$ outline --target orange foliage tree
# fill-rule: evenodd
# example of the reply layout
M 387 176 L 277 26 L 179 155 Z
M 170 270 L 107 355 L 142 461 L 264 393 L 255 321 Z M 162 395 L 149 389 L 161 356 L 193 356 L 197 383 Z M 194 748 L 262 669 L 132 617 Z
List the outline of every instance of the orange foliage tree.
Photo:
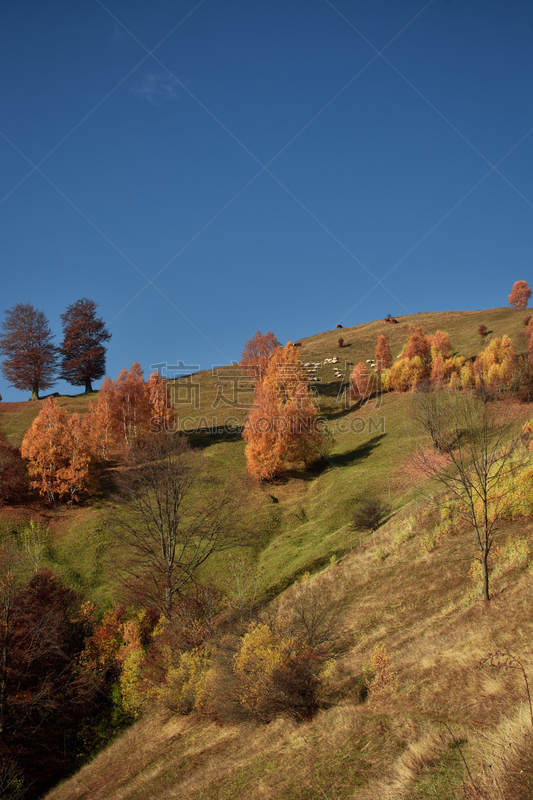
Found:
M 156 371 L 150 375 L 147 386 L 147 390 L 149 401 L 151 408 L 150 431 L 154 433 L 164 430 L 168 432 L 171 428 L 174 418 L 173 410 L 170 405 L 165 379 Z
M 263 334 L 258 330 L 254 336 L 247 340 L 245 347 L 241 356 L 240 366 L 245 375 L 255 377 L 262 379 L 265 375 L 269 360 L 274 351 L 281 345 L 274 334 L 270 330 Z
M 351 384 L 351 397 L 357 402 L 361 402 L 368 399 L 377 389 L 377 376 L 369 369 L 368 365 L 363 362 L 359 362 L 354 368 L 350 376 Z
M 284 348 L 278 347 L 271 356 L 263 381 L 257 383 L 254 402 L 244 426 L 243 437 L 247 443 L 246 452 L 248 471 L 260 480 L 269 480 L 283 470 L 303 463 L 305 469 L 316 459 L 320 452 L 323 440 L 323 434 L 318 421 L 318 412 L 308 388 L 296 348 L 289 342 Z
M 89 410 L 85 416 L 84 420 L 88 443 L 95 457 L 105 463 L 109 455 L 109 450 L 114 438 L 113 428 L 112 401 L 113 384 L 110 378 L 106 377 L 98 393 L 98 398 L 96 402 L 89 400 Z
M 383 370 L 391 367 L 393 362 L 392 353 L 386 338 L 383 334 L 378 335 L 378 336 L 374 359 L 375 361 L 377 374 L 380 375 Z
M 516 308 L 526 308 L 532 293 L 527 281 L 520 280 L 515 282 L 511 293 L 508 298 L 509 304 Z
M 113 390 L 111 394 L 111 412 L 114 432 L 118 440 L 123 440 L 129 449 L 139 444 L 148 429 L 151 415 L 150 398 L 142 369 L 138 362 L 134 362 L 129 370 L 123 369 L 113 384 Z
M 142 369 L 136 361 L 129 370 L 123 369 L 116 380 L 105 379 L 99 392 L 97 402 L 89 401 L 89 410 L 85 418 L 87 439 L 96 458 L 105 462 L 109 456 L 109 450 L 112 445 L 125 446 L 130 449 L 141 444 L 149 432 L 157 432 L 170 429 L 173 421 L 173 411 L 169 404 L 165 380 L 155 371 L 150 377 L 148 383 L 144 381 Z
M 43 407 L 24 437 L 21 446 L 21 455 L 28 460 L 28 471 L 34 487 L 51 502 L 66 496 L 71 500 L 78 500 L 80 495 L 94 490 L 94 477 L 92 453 L 79 416 L 75 414 L 69 419 L 66 413 L 53 398 L 48 398 Z
M 279 407 L 275 391 L 261 382 L 256 387 L 254 397 L 254 403 L 246 419 L 243 432 L 243 437 L 247 444 L 245 451 L 248 471 L 259 480 L 270 480 L 282 469 L 284 449 L 282 445 L 282 439 L 279 433 Z
M 412 334 L 401 356 L 393 365 L 386 381 L 386 389 L 400 391 L 408 391 L 415 388 L 419 384 L 430 377 L 432 360 L 431 351 L 431 342 L 424 335 L 423 329 L 419 326 Z

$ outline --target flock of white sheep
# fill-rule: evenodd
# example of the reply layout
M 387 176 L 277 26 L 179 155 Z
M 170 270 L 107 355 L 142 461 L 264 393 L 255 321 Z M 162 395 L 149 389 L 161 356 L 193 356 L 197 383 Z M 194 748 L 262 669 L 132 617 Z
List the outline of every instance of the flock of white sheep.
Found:
M 302 365 L 308 372 L 310 381 L 320 381 L 319 377 L 316 375 L 316 371 L 324 365 L 329 364 L 337 364 L 339 361 L 338 357 L 333 357 L 331 358 L 326 358 L 321 362 L 311 362 L 303 363 Z M 334 370 L 336 379 L 342 379 L 345 377 L 341 371 L 337 367 Z

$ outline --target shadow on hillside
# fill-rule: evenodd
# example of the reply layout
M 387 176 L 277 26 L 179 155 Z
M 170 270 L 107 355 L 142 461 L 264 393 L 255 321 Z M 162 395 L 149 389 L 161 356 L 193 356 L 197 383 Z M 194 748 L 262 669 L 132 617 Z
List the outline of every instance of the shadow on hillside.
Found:
M 203 449 L 221 442 L 232 442 L 241 440 L 242 436 L 243 426 L 236 426 L 230 430 L 223 426 L 219 426 L 221 427 L 208 429 L 204 431 L 193 431 L 187 434 L 191 446 Z
M 381 407 L 381 399 L 373 396 L 360 403 L 354 403 L 349 407 L 339 407 L 339 411 L 325 411 L 320 415 L 324 417 L 329 421 L 337 420 L 368 406 L 376 411 Z
M 330 468 L 349 466 L 368 458 L 386 435 L 385 433 L 375 436 L 357 447 L 345 452 L 332 455 L 325 457 L 322 462 L 316 470 L 323 472 Z

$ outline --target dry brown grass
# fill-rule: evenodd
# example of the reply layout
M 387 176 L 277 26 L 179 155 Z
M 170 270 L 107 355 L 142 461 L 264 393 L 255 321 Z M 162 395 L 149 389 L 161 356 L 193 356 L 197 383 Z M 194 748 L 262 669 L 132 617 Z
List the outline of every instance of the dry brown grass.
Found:
M 156 716 L 143 720 L 72 779 L 49 794 L 49 800 L 139 800 L 175 798 L 228 800 L 232 798 L 312 798 L 378 800 L 413 800 L 427 797 L 520 800 L 530 797 L 533 735 L 522 673 L 479 666 L 490 652 L 509 650 L 530 659 L 533 680 L 533 659 L 530 655 L 533 580 L 529 569 L 504 568 L 493 581 L 494 596 L 488 608 L 475 596 L 468 572 L 471 544 L 466 533 L 450 537 L 429 554 L 421 550 L 416 520 L 409 538 L 398 541 L 398 532 L 406 522 L 398 517 L 380 529 L 375 539 L 314 578 L 325 585 L 335 582 L 344 593 L 348 603 L 343 619 L 343 636 L 350 649 L 329 670 L 330 703 L 311 722 L 299 725 L 282 718 L 266 726 L 253 723 L 219 726 L 201 718 Z M 395 679 L 395 692 L 385 692 L 371 703 L 361 701 L 360 680 L 378 643 L 385 644 Z M 468 764 L 478 796 L 472 787 L 462 759 Z M 375 557 L 380 546 L 389 553 L 384 559 Z

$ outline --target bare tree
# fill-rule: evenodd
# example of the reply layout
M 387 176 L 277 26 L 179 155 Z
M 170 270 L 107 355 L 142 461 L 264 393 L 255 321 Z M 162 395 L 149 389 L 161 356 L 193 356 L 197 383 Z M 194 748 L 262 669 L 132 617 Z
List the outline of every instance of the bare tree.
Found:
M 151 436 L 143 448 L 133 448 L 125 468 L 117 474 L 116 481 L 119 497 L 112 521 L 120 540 L 125 543 L 131 556 L 118 570 L 129 587 L 138 588 L 146 600 L 153 602 L 167 618 L 171 618 L 174 601 L 195 578 L 199 569 L 211 555 L 243 542 L 244 536 L 237 523 L 238 492 L 207 469 L 206 461 L 200 452 L 191 448 L 184 436 L 164 433 Z
M 420 433 L 426 434 L 425 440 L 418 442 L 411 454 L 413 465 L 423 474 L 438 481 L 455 502 L 458 514 L 474 532 L 483 574 L 483 594 L 485 601 L 490 601 L 488 560 L 495 536 L 505 519 L 511 515 L 517 504 L 516 478 L 527 456 L 521 442 L 516 418 L 509 402 L 492 400 L 483 388 L 477 391 L 435 390 L 418 394 L 415 401 L 414 419 Z

